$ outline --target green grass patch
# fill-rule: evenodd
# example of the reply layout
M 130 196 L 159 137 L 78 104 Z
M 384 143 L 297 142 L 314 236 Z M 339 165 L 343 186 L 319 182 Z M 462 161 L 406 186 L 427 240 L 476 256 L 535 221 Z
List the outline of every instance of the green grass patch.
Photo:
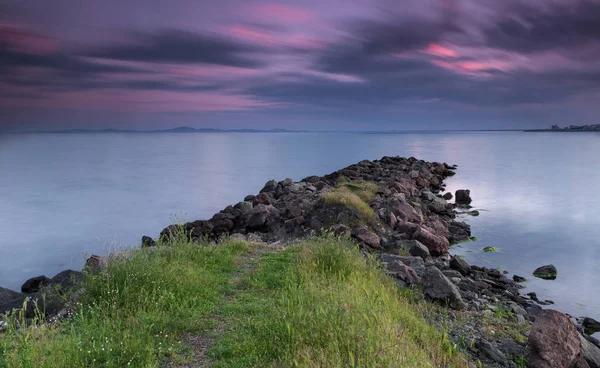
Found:
M 0 367 L 157 367 L 167 359 L 176 361 L 185 354 L 179 341 L 182 333 L 202 331 L 212 325 L 208 317 L 216 311 L 217 304 L 227 290 L 232 288 L 228 281 L 236 271 L 236 259 L 249 249 L 249 245 L 242 242 L 229 241 L 216 247 L 178 242 L 169 247 L 161 247 L 151 250 L 136 250 L 128 257 L 113 257 L 108 263 L 107 272 L 89 276 L 85 282 L 85 291 L 76 307 L 74 317 L 52 324 L 44 324 L 39 319 L 37 326 L 28 324 L 18 315 L 10 316 L 8 329 L 0 337 Z
M 370 203 L 374 198 L 378 189 L 377 185 L 373 183 L 360 181 L 351 182 L 347 181 L 344 177 L 340 177 L 335 188 L 323 195 L 322 198 L 327 204 L 338 204 L 350 209 L 363 219 L 368 220 L 372 219 L 375 217 L 373 209 L 370 207 Z
M 355 244 L 349 240 L 330 237 L 310 239 L 279 253 L 268 255 L 261 261 L 258 268 L 243 282 L 239 284 L 236 299 L 221 309 L 228 331 L 213 347 L 209 353 L 216 367 L 467 367 L 466 362 L 446 336 L 427 323 L 424 318 L 431 306 L 409 291 L 399 290 L 392 280 L 384 275 L 373 258 L 364 258 Z

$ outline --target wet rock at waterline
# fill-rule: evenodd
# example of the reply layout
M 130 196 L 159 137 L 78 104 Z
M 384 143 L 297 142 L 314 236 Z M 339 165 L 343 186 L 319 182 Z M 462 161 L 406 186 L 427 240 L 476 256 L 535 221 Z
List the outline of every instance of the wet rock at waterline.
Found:
M 553 265 L 551 264 L 549 265 L 542 266 L 537 268 L 533 273 L 534 276 L 539 278 L 549 280 L 555 280 L 558 274 L 557 268 Z
M 472 201 L 470 194 L 470 190 L 466 189 L 460 189 L 455 192 L 455 202 L 458 204 L 465 205 L 469 205 Z

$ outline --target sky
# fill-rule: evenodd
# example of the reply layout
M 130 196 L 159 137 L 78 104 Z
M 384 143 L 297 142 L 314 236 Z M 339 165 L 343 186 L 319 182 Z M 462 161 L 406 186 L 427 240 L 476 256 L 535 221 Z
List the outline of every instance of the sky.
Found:
M 85 128 L 159 129 L 183 126 L 230 129 L 387 130 L 470 129 L 512 129 L 600 123 L 600 0 L 313 0 L 281 1 L 259 0 L 0 0 L 0 131 Z

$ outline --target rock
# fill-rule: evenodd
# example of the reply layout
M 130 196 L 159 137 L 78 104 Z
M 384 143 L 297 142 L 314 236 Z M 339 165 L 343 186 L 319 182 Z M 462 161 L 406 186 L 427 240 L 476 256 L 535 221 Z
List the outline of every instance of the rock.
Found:
M 463 275 L 468 276 L 471 270 L 471 266 L 461 257 L 457 256 L 453 256 L 450 261 L 450 268 L 451 268 L 458 271 Z
M 385 264 L 387 274 L 395 278 L 401 282 L 396 282 L 403 287 L 420 284 L 421 280 L 420 276 L 415 272 L 415 270 L 400 261 L 393 261 L 395 262 Z
M 252 233 L 251 233 L 247 235 L 247 241 L 253 243 L 262 243 L 263 241 L 262 237 L 260 235 Z
M 275 190 L 277 186 L 278 183 L 274 180 L 270 180 L 264 184 L 266 185 L 261 189 L 259 193 L 271 192 Z
M 57 315 L 65 306 L 68 299 L 58 291 L 51 286 L 43 289 L 31 295 L 30 300 L 25 309 L 25 318 L 33 318 L 37 316 L 38 312 L 47 317 Z
M 497 252 L 497 249 L 495 247 L 491 246 L 487 246 L 482 249 L 482 250 L 487 253 L 490 252 Z
M 552 265 L 547 265 L 539 267 L 532 274 L 536 277 L 548 280 L 552 280 L 556 279 L 558 272 L 555 266 L 551 264 Z
M 415 209 L 415 208 L 406 202 L 396 197 L 391 197 L 387 203 L 387 210 L 394 214 L 397 219 L 412 223 L 419 224 L 422 220 L 421 216 Z
M 593 334 L 597 332 L 600 332 L 600 322 L 588 317 L 584 317 L 582 321 L 582 326 L 584 327 L 586 334 L 592 335 Z
M 103 257 L 96 255 L 91 255 L 86 261 L 83 269 L 89 272 L 100 272 L 105 266 L 105 262 L 103 258 Z
M 331 231 L 336 235 L 343 237 L 347 237 L 351 236 L 351 229 L 347 226 L 343 224 L 336 224 L 331 227 Z
M 580 335 L 579 336 L 582 346 L 582 357 L 590 368 L 600 368 L 600 348 L 599 348 Z
M 461 309 L 466 306 L 461 297 L 458 287 L 452 283 L 449 279 L 445 277 L 437 267 L 433 266 L 428 266 L 422 279 L 423 281 L 423 290 L 426 296 L 430 298 L 444 303 L 455 309 Z
M 524 344 L 519 343 L 513 339 L 507 338 L 505 339 L 500 340 L 501 350 L 506 354 L 504 355 L 521 356 L 524 354 L 525 347 Z
M 461 273 L 455 270 L 443 270 L 441 271 L 443 275 L 450 279 L 458 278 L 460 283 L 461 281 L 462 283 L 463 276 Z
M 486 357 L 492 361 L 501 365 L 502 366 L 508 366 L 507 360 L 505 357 L 496 347 L 486 340 L 482 339 L 478 339 L 476 345 L 477 349 L 482 353 L 482 355 Z
M 473 201 L 472 200 L 470 196 L 470 190 L 466 189 L 460 189 L 455 192 L 455 202 L 458 204 L 469 204 Z
M 142 248 L 149 247 L 153 247 L 157 244 L 156 243 L 151 237 L 147 236 L 142 236 L 141 245 Z
M 255 197 L 253 196 L 252 195 L 252 200 L 249 201 L 244 201 L 238 202 L 235 206 L 234 204 L 234 208 L 238 209 L 242 211 L 242 213 L 246 213 L 251 211 L 253 207 L 253 205 L 252 201 Z
M 21 308 L 26 297 L 24 294 L 8 289 L 0 287 L 0 314 L 11 311 L 12 309 Z
M 417 229 L 413 235 L 413 239 L 417 240 L 426 246 L 429 250 L 431 255 L 436 256 L 441 255 L 448 252 L 449 243 L 448 239 L 442 236 L 437 234 L 431 229 L 425 226 L 422 226 Z
M 252 202 L 254 200 L 255 196 L 256 195 L 247 195 L 244 199 L 245 202 Z
M 258 204 L 253 208 L 249 219 L 248 220 L 247 225 L 248 229 L 258 229 L 262 228 L 265 224 L 268 217 L 270 213 L 272 206 L 263 204 Z
M 521 276 L 515 275 L 514 274 L 512 278 L 513 280 L 514 281 L 518 283 L 525 282 L 527 281 L 527 279 Z
M 235 234 L 231 234 L 229 237 L 230 240 L 239 241 L 246 241 L 246 236 L 243 234 L 237 233 L 233 233 Z
M 50 284 L 52 286 L 59 286 L 62 291 L 70 289 L 80 284 L 84 277 L 82 273 L 77 271 L 71 270 L 66 270 L 59 273 L 52 278 Z
M 526 347 L 525 356 L 528 362 L 530 368 L 566 368 L 573 367 L 578 361 L 582 354 L 582 346 L 579 335 L 574 325 L 566 315 L 554 310 L 544 310 L 538 313 L 532 326 L 530 331 L 528 343 Z
M 403 256 L 395 255 L 381 255 L 382 260 L 388 261 L 390 256 L 397 260 L 410 267 L 421 277 L 424 275 L 426 269 L 425 264 L 422 258 L 418 257 Z
M 293 232 L 298 230 L 301 225 L 305 223 L 305 219 L 303 216 L 299 216 L 285 221 L 284 224 L 285 229 L 289 232 Z
M 409 254 L 416 257 L 421 257 L 423 260 L 427 259 L 430 255 L 429 249 L 427 247 L 417 240 L 408 240 L 413 243 L 409 250 Z
M 378 235 L 370 231 L 365 227 L 359 227 L 352 230 L 352 236 L 369 246 L 377 249 L 381 248 L 381 241 Z
M 44 286 L 49 284 L 50 283 L 50 279 L 44 275 L 40 276 L 39 276 L 28 279 L 21 287 L 21 291 L 24 293 L 31 293 L 35 292 L 39 290 Z
M 453 197 L 453 195 L 449 192 L 448 192 L 444 194 L 443 197 L 443 198 L 447 200 L 451 200 Z

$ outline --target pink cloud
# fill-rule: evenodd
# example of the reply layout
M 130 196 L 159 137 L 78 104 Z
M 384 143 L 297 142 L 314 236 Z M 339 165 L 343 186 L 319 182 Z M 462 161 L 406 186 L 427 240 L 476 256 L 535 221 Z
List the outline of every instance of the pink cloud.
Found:
M 74 92 L 55 92 L 34 100 L 27 98 L 9 97 L 0 101 L 0 105 L 7 106 L 37 107 L 41 108 L 83 110 L 110 111 L 170 112 L 177 111 L 243 111 L 258 108 L 282 106 L 280 104 L 263 101 L 241 94 L 218 92 L 202 92 L 190 93 L 171 91 L 136 90 L 136 91 L 113 89 L 104 89 L 102 90 L 94 90 Z
M 295 23 L 300 23 L 310 21 L 316 19 L 316 15 L 308 10 L 292 6 L 280 4 L 276 4 L 262 4 L 254 7 L 253 10 L 260 17 L 270 21 L 274 20 Z
M 456 58 L 460 55 L 457 52 L 447 47 L 440 45 L 441 44 L 432 43 L 426 48 L 421 51 L 430 55 L 439 57 L 448 58 Z
M 235 25 L 228 27 L 227 31 L 231 36 L 253 43 L 267 45 L 272 45 L 278 43 L 278 39 L 271 34 L 264 32 L 260 31 L 256 29 L 241 25 Z
M 0 43 L 6 43 L 10 49 L 20 52 L 38 55 L 43 55 L 50 54 L 57 51 L 59 47 L 59 43 L 56 39 L 39 35 L 16 25 L 6 24 L 0 24 Z
M 226 28 L 225 32 L 232 37 L 248 42 L 258 44 L 265 46 L 284 46 L 295 47 L 300 49 L 311 50 L 321 49 L 327 45 L 325 41 L 302 34 L 294 33 L 282 33 L 268 32 L 255 28 L 243 25 L 236 24 Z

